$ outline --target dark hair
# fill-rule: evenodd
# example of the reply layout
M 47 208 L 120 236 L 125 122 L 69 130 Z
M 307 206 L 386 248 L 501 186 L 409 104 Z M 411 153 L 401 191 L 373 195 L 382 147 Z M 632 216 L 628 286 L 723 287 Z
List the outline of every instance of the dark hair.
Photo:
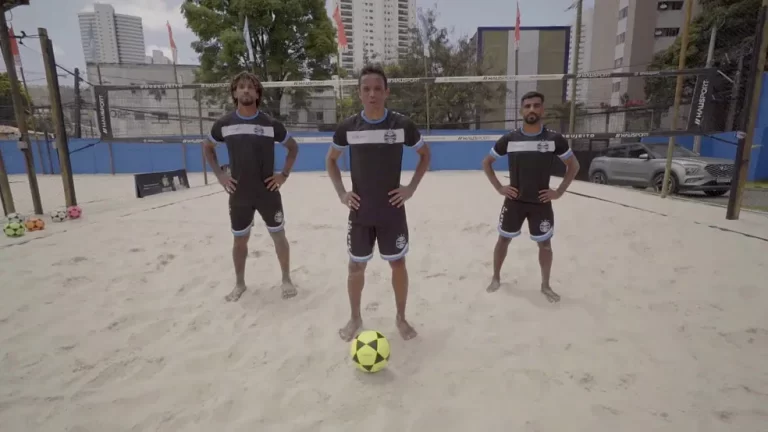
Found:
M 535 91 L 531 91 L 524 94 L 521 99 L 521 106 L 526 99 L 540 98 L 542 102 L 542 104 L 545 100 L 544 96 L 542 93 Z
M 248 71 L 244 71 L 239 73 L 233 77 L 230 83 L 230 93 L 233 101 L 236 106 L 237 104 L 237 99 L 234 94 L 239 84 L 243 80 L 247 80 L 251 82 L 258 92 L 258 96 L 256 100 L 256 106 L 259 107 L 263 93 L 263 87 L 260 81 L 256 75 Z
M 371 74 L 379 75 L 383 79 L 384 83 L 384 89 L 388 88 L 388 81 L 385 73 L 382 67 L 377 65 L 366 65 L 361 69 L 360 74 L 358 80 L 358 88 L 361 84 L 363 76 L 368 75 L 373 75 Z

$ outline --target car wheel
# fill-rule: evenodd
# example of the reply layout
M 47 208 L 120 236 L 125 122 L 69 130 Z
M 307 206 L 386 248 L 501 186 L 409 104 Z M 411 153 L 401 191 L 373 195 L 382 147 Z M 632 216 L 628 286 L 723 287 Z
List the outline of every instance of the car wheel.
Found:
M 607 176 L 606 176 L 604 172 L 600 171 L 596 171 L 590 176 L 590 181 L 597 184 L 608 184 Z
M 664 178 L 664 173 L 662 172 L 656 175 L 653 180 L 653 187 L 655 192 L 660 193 L 661 191 Z M 678 191 L 678 182 L 674 174 L 670 172 L 669 186 L 668 193 L 672 194 L 676 194 Z
M 704 193 L 708 196 L 713 197 L 717 197 L 725 195 L 728 191 L 726 190 L 705 190 Z

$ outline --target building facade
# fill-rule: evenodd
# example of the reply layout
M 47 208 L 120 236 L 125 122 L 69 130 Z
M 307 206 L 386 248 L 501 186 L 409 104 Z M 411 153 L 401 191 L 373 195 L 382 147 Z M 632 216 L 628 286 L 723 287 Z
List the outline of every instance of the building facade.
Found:
M 78 14 L 82 46 L 86 63 L 142 63 L 146 61 L 145 46 L 142 21 L 140 17 L 117 14 L 111 5 L 96 3 L 94 7 L 94 12 L 82 12 Z
M 576 48 L 576 19 L 571 23 L 571 36 L 569 50 L 568 73 L 572 73 L 574 59 L 578 57 L 578 69 L 580 72 L 589 70 L 592 53 L 592 47 L 589 41 L 593 40 L 592 35 L 593 28 L 592 23 L 594 12 L 593 8 L 583 10 L 578 55 L 574 51 Z M 589 92 L 590 80 L 577 81 L 576 88 L 576 102 L 586 105 Z M 570 100 L 572 91 L 572 81 L 567 81 L 566 100 Z
M 518 57 L 518 75 L 561 74 L 567 73 L 571 30 L 569 26 L 553 26 L 551 27 L 521 27 Z M 519 98 L 528 91 L 538 91 L 544 95 L 548 106 L 563 104 L 566 96 L 566 81 L 559 80 L 525 80 L 517 82 L 517 92 L 515 92 L 515 82 L 508 82 L 502 86 L 506 93 L 505 99 L 479 115 L 479 128 L 490 129 L 513 129 L 521 124 L 519 117 Z M 478 60 L 484 75 L 515 75 L 515 34 L 514 27 L 480 27 L 474 37 L 477 46 Z
M 351 73 L 360 69 L 368 62 L 396 63 L 402 52 L 410 46 L 411 35 L 410 30 L 416 26 L 416 0 L 334 0 L 339 7 L 348 45 L 347 49 L 341 52 L 341 61 L 342 67 Z

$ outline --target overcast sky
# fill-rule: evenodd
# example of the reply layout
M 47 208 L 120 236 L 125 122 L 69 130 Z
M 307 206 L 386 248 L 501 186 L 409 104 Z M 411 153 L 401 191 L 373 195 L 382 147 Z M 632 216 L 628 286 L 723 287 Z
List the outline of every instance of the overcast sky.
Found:
M 165 51 L 167 57 L 171 58 L 166 23 L 170 21 L 178 51 L 179 63 L 199 64 L 196 55 L 189 45 L 195 39 L 192 32 L 186 28 L 186 23 L 180 11 L 182 0 L 30 0 L 30 6 L 18 7 L 5 15 L 17 35 L 23 30 L 29 35 L 36 35 L 39 27 L 46 28 L 53 42 L 57 63 L 71 70 L 77 67 L 84 69 L 84 58 L 81 45 L 77 13 L 86 10 L 93 10 L 93 3 L 107 3 L 113 5 L 117 13 L 142 17 L 147 54 L 156 48 Z M 513 26 L 515 21 L 515 0 L 418 0 L 418 7 L 425 8 L 439 4 L 439 25 L 454 29 L 457 34 L 473 35 L 479 26 Z M 575 11 L 563 11 L 576 0 L 520 0 L 522 26 L 567 25 L 575 18 Z M 44 84 L 45 75 L 42 66 L 39 39 L 24 39 L 20 50 L 27 80 L 29 85 Z M 327 0 L 330 17 L 333 0 Z M 0 70 L 5 71 L 5 65 L 1 64 Z M 62 78 L 62 85 L 67 80 Z

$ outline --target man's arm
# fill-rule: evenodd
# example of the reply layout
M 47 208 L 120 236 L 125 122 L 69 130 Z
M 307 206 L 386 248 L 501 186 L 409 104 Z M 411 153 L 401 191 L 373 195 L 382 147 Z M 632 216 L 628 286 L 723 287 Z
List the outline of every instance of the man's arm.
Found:
M 340 168 L 338 166 L 338 160 L 343 151 L 331 145 L 326 156 L 326 170 L 336 192 L 339 197 L 345 194 L 346 190 L 342 180 Z
M 497 177 L 494 169 L 492 165 L 499 158 L 507 154 L 507 148 L 509 140 L 506 134 L 499 138 L 489 152 L 482 161 L 482 168 L 487 178 L 497 192 L 503 186 Z
M 415 192 L 418 186 L 429 168 L 431 159 L 431 152 L 429 147 L 424 140 L 417 126 L 412 120 L 408 119 L 404 129 L 405 133 L 405 146 L 415 149 L 419 157 L 419 161 L 416 167 L 410 183 L 407 187 L 411 192 Z
M 225 173 L 221 168 L 220 164 L 217 157 L 216 150 L 216 144 L 211 141 L 207 137 L 203 141 L 203 149 L 206 160 L 211 167 L 214 174 L 218 177 Z
M 556 149 L 555 151 L 557 155 L 563 162 L 566 166 L 566 172 L 563 177 L 563 179 L 556 191 L 560 197 L 565 193 L 572 182 L 574 180 L 580 169 L 580 165 L 578 160 L 573 153 L 564 137 L 558 136 L 555 140 Z
M 287 153 L 283 167 L 282 173 L 286 174 L 290 174 L 293 166 L 297 158 L 299 150 L 297 143 L 293 137 L 288 137 L 282 145 L 287 149 Z

